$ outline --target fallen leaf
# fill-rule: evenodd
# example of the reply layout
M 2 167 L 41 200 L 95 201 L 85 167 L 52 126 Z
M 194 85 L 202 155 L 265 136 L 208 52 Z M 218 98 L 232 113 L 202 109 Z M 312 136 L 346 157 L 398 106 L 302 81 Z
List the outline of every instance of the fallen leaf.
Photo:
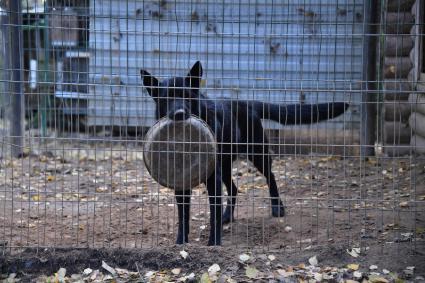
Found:
M 301 269 L 305 269 L 305 264 L 303 263 L 301 263 L 297 265 L 297 268 Z
M 149 279 L 150 278 L 154 275 L 155 275 L 156 272 L 154 271 L 149 271 L 147 272 L 146 272 L 144 276 Z
M 246 254 L 241 254 L 240 256 L 239 254 L 239 259 L 241 262 L 245 262 L 249 260 L 250 258 L 250 256 Z
M 353 277 L 357 279 L 361 279 L 363 277 L 362 273 L 358 271 L 354 271 L 353 273 Z
M 180 251 L 180 254 L 183 259 L 186 259 L 187 258 L 189 254 L 184 250 Z
M 110 273 L 114 275 L 116 274 L 116 273 L 115 269 L 109 266 L 106 262 L 102 261 L 102 268 L 103 268 L 109 272 Z
M 357 258 L 359 256 L 360 252 L 360 248 L 351 248 L 353 249 L 348 249 L 346 250 L 348 254 L 349 254 L 353 257 Z
M 41 199 L 40 195 L 34 195 L 30 198 L 34 201 L 40 201 Z
M 408 207 L 409 205 L 410 204 L 406 201 L 402 201 L 404 202 L 400 202 L 399 206 L 402 207 Z
M 47 181 L 49 181 L 50 182 L 55 180 L 55 176 L 51 175 L 48 175 L 47 177 Z
M 292 270 L 288 271 L 287 271 L 283 269 L 278 269 L 277 271 L 279 274 L 280 275 L 284 277 L 288 277 L 296 275 L 295 274 Z
M 99 193 L 107 192 L 109 190 L 107 186 L 101 186 L 97 188 L 96 189 L 95 191 Z
M 245 273 L 248 278 L 253 279 L 257 278 L 258 274 L 258 270 L 254 267 L 247 266 L 246 268 L 246 272 Z
M 309 260 L 308 260 L 310 264 L 310 265 L 315 266 L 319 265 L 318 264 L 317 256 L 312 256 L 314 257 L 309 258 Z
M 57 275 L 56 278 L 57 278 L 59 282 L 63 282 L 65 281 L 66 269 L 64 268 L 60 268 L 56 274 Z
M 209 267 L 208 270 L 208 275 L 212 277 L 212 276 L 216 275 L 216 273 L 220 271 L 220 266 L 217 264 L 215 263 Z
M 96 279 L 98 274 L 99 274 L 99 270 L 95 270 L 94 273 L 93 271 L 90 277 L 90 280 L 93 281 Z
M 374 275 L 370 275 L 372 276 L 369 276 L 369 282 L 374 283 L 389 283 L 389 282 L 386 278 Z
M 359 264 L 348 264 L 347 267 L 349 269 L 355 271 L 359 269 Z
M 129 270 L 120 268 L 115 268 L 116 271 L 119 276 L 127 276 L 131 274 L 131 272 Z
M 316 273 L 318 272 L 314 273 L 314 278 L 316 281 L 317 282 L 321 282 L 323 279 L 323 275 L 320 273 Z
M 200 279 L 200 283 L 210 283 L 211 281 L 209 277 L 208 273 L 204 272 L 206 273 L 203 273 Z

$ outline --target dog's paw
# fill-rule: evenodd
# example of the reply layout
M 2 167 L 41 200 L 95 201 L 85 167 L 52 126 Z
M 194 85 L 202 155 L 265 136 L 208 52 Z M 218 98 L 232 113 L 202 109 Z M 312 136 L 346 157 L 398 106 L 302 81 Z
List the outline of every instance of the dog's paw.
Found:
M 176 244 L 176 245 L 180 245 L 188 243 L 188 238 L 187 236 L 184 240 L 183 237 L 177 237 Z
M 215 240 L 215 241 L 210 239 L 208 242 L 208 246 L 221 246 L 222 244 L 221 239 L 219 240 Z
M 234 222 L 235 221 L 234 216 L 231 210 L 230 206 L 227 206 L 224 213 L 222 218 L 222 222 L 223 224 L 227 224 L 231 222 Z
M 285 209 L 282 203 L 278 204 L 280 205 L 272 205 L 272 216 L 275 217 L 284 217 L 285 215 Z

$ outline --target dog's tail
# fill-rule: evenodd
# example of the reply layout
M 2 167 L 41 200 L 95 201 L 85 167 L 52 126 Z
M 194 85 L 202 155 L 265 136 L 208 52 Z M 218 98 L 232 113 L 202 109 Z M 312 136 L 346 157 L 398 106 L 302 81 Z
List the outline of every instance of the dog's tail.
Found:
M 259 102 L 254 102 L 254 107 L 257 113 L 261 113 L 261 118 L 272 120 L 280 123 L 284 125 L 305 124 L 309 124 L 334 118 L 344 113 L 349 106 L 349 104 L 342 102 L 323 103 L 315 104 L 299 104 L 283 105 Z

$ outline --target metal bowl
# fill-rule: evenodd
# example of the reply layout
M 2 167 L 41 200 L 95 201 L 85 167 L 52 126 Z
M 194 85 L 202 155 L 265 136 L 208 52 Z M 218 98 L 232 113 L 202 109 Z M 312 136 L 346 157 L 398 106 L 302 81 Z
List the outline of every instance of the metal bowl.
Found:
M 213 133 L 209 126 L 202 120 L 192 115 L 190 118 L 184 121 L 174 121 L 167 118 L 162 118 L 150 128 L 145 137 L 144 150 L 143 154 L 146 167 L 152 177 L 161 185 L 179 191 L 188 190 L 204 182 L 214 172 L 217 149 L 216 141 Z

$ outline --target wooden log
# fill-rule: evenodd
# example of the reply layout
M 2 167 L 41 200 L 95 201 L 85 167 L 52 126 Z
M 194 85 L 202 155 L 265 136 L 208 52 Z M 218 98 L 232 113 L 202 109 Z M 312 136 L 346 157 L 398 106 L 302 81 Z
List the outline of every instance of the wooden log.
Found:
M 385 143 L 389 145 L 408 144 L 410 143 L 411 133 L 411 129 L 410 129 L 408 124 L 399 122 L 385 122 L 384 125 L 384 131 Z
M 300 126 L 294 127 L 285 127 L 279 130 L 273 129 L 266 129 L 266 133 L 268 137 L 270 147 L 275 154 L 295 154 L 293 153 L 307 154 L 312 152 L 319 153 L 345 154 L 357 156 L 360 154 L 358 145 L 360 141 L 359 131 L 355 131 L 349 126 L 345 129 L 330 127 L 326 129 L 322 129 L 318 130 L 313 124 L 311 127 Z
M 425 138 L 425 115 L 418 112 L 412 112 L 409 119 L 409 124 L 411 128 L 415 134 Z
M 409 72 L 413 67 L 413 65 L 408 56 L 404 57 L 385 57 L 384 62 L 384 78 L 389 79 L 394 79 L 407 78 L 407 76 Z
M 418 33 L 417 28 L 416 26 L 412 26 L 410 32 L 410 36 L 413 41 L 414 42 L 419 39 L 420 39 L 420 35 Z
M 398 157 L 403 156 L 410 155 L 412 151 L 412 148 L 410 144 L 403 144 L 399 145 L 384 145 L 383 150 L 388 157 Z
M 415 81 L 414 77 L 415 71 L 414 73 L 414 68 L 412 68 L 409 72 L 407 78 L 407 80 L 411 82 Z
M 395 100 L 400 101 L 404 101 L 408 100 L 409 94 L 411 90 L 411 85 L 412 84 L 407 81 L 403 80 L 387 80 L 383 82 L 384 98 L 387 101 L 391 101 Z
M 410 142 L 411 147 L 412 147 L 415 152 L 421 154 L 425 154 L 425 137 L 422 137 L 418 135 L 413 135 Z
M 416 88 L 419 92 L 424 93 L 425 93 L 425 83 L 424 81 L 422 82 L 417 83 Z
M 399 13 L 396 12 L 392 13 L 386 13 L 385 32 L 388 34 L 409 34 L 410 32 L 411 27 L 413 26 L 415 21 L 414 17 L 411 13 L 407 12 L 403 12 Z
M 386 36 L 385 41 L 385 54 L 388 56 L 393 56 L 398 57 L 403 56 L 408 56 L 413 47 L 414 43 L 410 35 L 396 35 L 392 36 Z
M 409 53 L 409 58 L 413 65 L 414 63 L 415 65 L 415 59 L 416 57 L 415 50 L 416 49 L 412 48 Z
M 419 76 L 418 81 L 419 81 L 416 85 L 416 89 L 420 92 L 425 93 L 425 73 L 420 73 Z
M 419 113 L 423 115 L 425 115 L 425 94 L 421 93 L 412 93 L 409 95 L 409 99 L 408 101 L 411 106 L 412 111 L 418 112 Z
M 412 16 L 416 18 L 416 15 L 418 11 L 417 6 L 419 4 L 418 1 L 420 1 L 420 0 L 416 1 L 415 2 L 412 6 L 411 9 L 411 14 L 414 15 Z
M 411 108 L 409 104 L 410 103 L 404 102 L 405 103 L 396 102 L 394 103 L 385 103 L 384 108 L 384 117 L 385 121 L 406 122 L 408 121 L 411 112 Z
M 388 0 L 387 5 L 387 11 L 390 12 L 403 12 L 410 11 L 412 7 L 415 2 L 415 0 Z

